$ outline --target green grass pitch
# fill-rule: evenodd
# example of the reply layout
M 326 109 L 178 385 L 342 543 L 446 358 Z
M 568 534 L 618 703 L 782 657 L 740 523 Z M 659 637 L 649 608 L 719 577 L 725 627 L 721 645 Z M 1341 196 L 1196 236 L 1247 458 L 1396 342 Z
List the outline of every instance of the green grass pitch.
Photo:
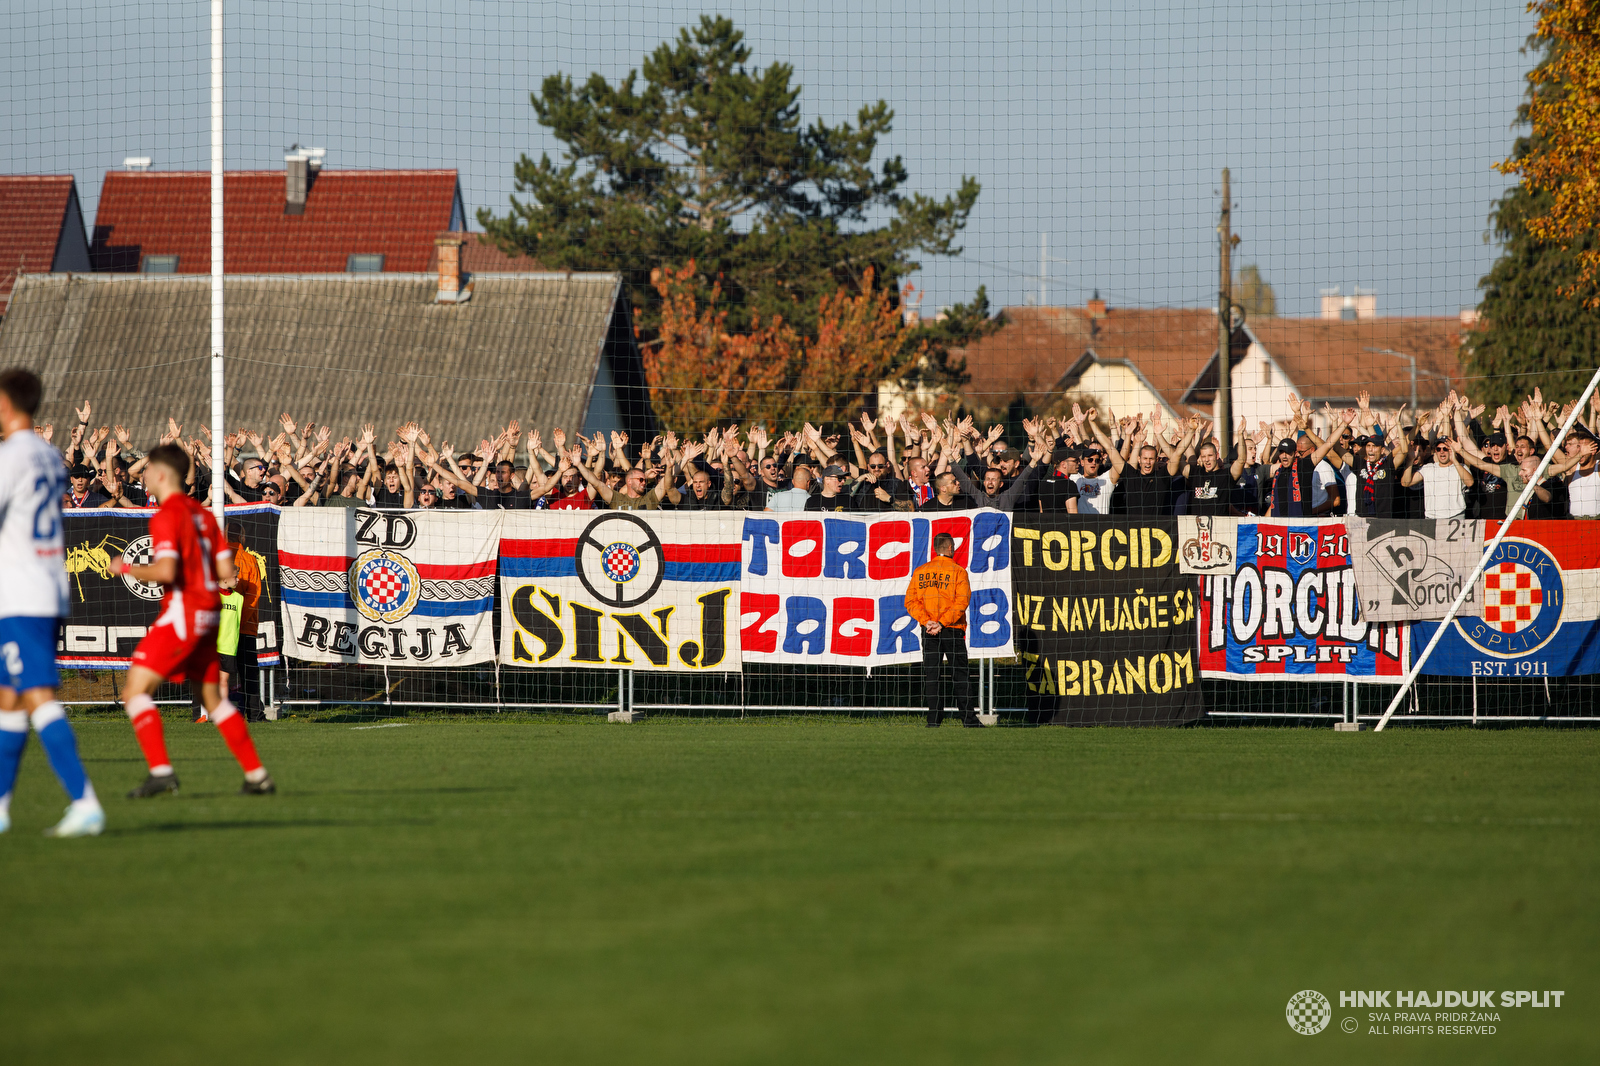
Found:
M 63 801 L 36 742 L 30 742 L 8 835 L 0 839 L 0 1063 L 1066 1063 L 1576 1062 L 1596 1060 L 1600 959 L 1600 733 L 1568 731 L 1413 731 L 1338 736 L 1330 730 L 924 730 L 919 722 L 602 720 L 421 718 L 388 729 L 296 720 L 254 727 L 280 796 L 237 797 L 238 771 L 211 727 L 167 722 L 183 794 L 135 804 L 120 797 L 144 772 L 126 722 L 96 717 L 74 722 L 110 823 L 99 840 L 43 840 Z M 1564 989 L 1561 1009 L 1505 1009 L 1493 1037 L 1344 1034 L 1339 989 Z M 1310 1038 L 1288 1028 L 1284 1005 L 1301 988 L 1333 999 L 1333 1025 Z

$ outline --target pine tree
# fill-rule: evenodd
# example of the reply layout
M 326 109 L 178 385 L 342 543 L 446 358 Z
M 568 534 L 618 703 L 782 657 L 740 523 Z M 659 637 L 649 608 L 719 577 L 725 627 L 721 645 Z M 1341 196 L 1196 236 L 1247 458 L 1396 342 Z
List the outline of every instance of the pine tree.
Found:
M 562 161 L 519 159 L 509 213 L 500 218 L 481 210 L 478 219 L 504 250 L 524 252 L 555 269 L 622 272 L 648 344 L 660 323 L 661 295 L 649 281 L 653 270 L 695 260 L 701 303 L 718 287 L 717 305 L 736 334 L 780 317 L 801 334 L 814 337 L 822 298 L 872 272 L 878 286 L 896 302 L 903 277 L 920 268 L 916 255 L 959 255 L 956 243 L 980 192 L 976 180 L 964 177 L 957 192 L 941 199 L 904 191 L 909 175 L 899 156 L 872 166 L 880 140 L 892 130 L 893 113 L 883 100 L 861 108 L 854 123 L 804 125 L 790 65 L 748 66 L 752 52 L 730 19 L 705 16 L 653 52 L 615 86 L 596 73 L 579 87 L 566 74 L 550 74 L 531 100 L 538 119 L 565 146 Z
M 1577 398 L 1600 358 L 1600 312 L 1586 308 L 1581 297 L 1566 295 L 1578 286 L 1581 276 L 1580 255 L 1600 246 L 1592 232 L 1566 247 L 1534 238 L 1527 225 L 1530 219 L 1548 215 L 1552 194 L 1518 185 L 1510 188 L 1496 204 L 1489 218 L 1491 236 L 1503 246 L 1503 253 L 1479 284 L 1483 294 L 1478 325 L 1464 340 L 1463 362 L 1470 380 L 1468 388 L 1474 399 L 1493 408 L 1501 404 L 1515 405 L 1538 387 L 1547 399 L 1566 402 Z M 1564 91 L 1560 84 L 1530 75 L 1527 97 L 1518 110 L 1518 125 L 1528 125 L 1532 102 Z M 1515 139 L 1512 160 L 1525 159 L 1540 144 L 1536 130 Z M 1534 37 L 1527 48 L 1542 54 L 1536 72 L 1549 68 L 1552 47 L 1550 40 Z

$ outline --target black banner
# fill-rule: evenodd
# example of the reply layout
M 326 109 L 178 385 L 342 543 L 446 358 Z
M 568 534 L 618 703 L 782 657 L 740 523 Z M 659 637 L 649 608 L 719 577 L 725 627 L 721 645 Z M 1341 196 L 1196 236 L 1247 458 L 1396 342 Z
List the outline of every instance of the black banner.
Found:
M 154 510 L 68 510 L 62 515 L 72 611 L 57 650 L 58 665 L 69 668 L 125 668 L 138 642 L 156 619 L 162 592 L 160 587 L 109 574 L 110 559 L 116 554 L 135 564 L 150 563 L 149 519 Z M 227 523 L 243 528 L 243 543 L 264 578 L 257 606 L 258 623 L 257 654 L 260 665 L 276 665 L 280 659 L 280 635 L 277 542 L 278 510 L 274 507 L 249 505 L 227 508 Z
M 1044 720 L 1060 724 L 1156 725 L 1192 721 L 1202 714 L 1196 637 L 1197 579 L 1179 571 L 1177 520 L 1094 516 L 1018 514 L 1014 519 L 1012 566 L 1017 650 L 1025 665 L 1030 707 Z

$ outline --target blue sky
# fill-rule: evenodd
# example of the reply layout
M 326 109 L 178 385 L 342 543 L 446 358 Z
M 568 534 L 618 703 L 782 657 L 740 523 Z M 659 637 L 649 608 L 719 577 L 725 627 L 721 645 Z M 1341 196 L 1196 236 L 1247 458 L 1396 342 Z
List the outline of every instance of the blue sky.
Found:
M 658 43 L 705 12 L 729 14 L 746 33 L 757 64 L 792 63 L 806 115 L 837 121 L 882 97 L 898 112 L 885 153 L 904 156 L 916 190 L 941 195 L 972 173 L 985 187 L 957 260 L 930 260 L 915 282 L 928 291 L 925 308 L 964 299 L 981 283 L 999 305 L 1036 299 L 1040 232 L 1047 232 L 1054 263 L 1047 302 L 1081 304 L 1096 288 L 1115 306 L 1196 306 L 1213 300 L 1218 170 L 1232 167 L 1239 263 L 1257 263 L 1277 291 L 1281 314 L 1314 314 L 1320 287 L 1376 288 L 1381 314 L 1450 314 L 1477 303 L 1476 284 L 1496 254 L 1483 240 L 1487 212 L 1507 183 L 1491 166 L 1507 154 L 1528 60 L 1519 50 L 1533 23 L 1519 0 L 1329 0 L 1319 3 L 1145 0 L 969 5 L 754 4 L 461 2 L 449 5 L 391 2 L 232 2 L 227 10 L 227 166 L 277 168 L 291 142 L 327 147 L 329 167 L 458 167 L 468 208 L 504 209 L 516 156 L 557 148 L 535 121 L 527 96 L 549 72 L 624 74 Z M 208 162 L 207 2 L 68 0 L 48 6 L 6 0 L 1 129 L 9 173 L 75 173 L 91 219 L 102 175 L 129 155 L 151 155 L 158 169 L 202 169 Z

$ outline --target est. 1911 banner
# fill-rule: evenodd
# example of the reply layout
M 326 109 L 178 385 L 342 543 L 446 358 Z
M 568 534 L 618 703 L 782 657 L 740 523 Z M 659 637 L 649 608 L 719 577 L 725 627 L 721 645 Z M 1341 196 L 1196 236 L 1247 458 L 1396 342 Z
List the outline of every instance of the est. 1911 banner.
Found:
M 290 657 L 312 662 L 388 664 L 406 666 L 456 666 L 494 660 L 493 617 L 496 561 L 502 511 L 414 511 L 405 513 L 343 508 L 288 508 L 280 518 L 279 557 L 285 625 L 285 651 Z
M 501 550 L 501 662 L 509 666 L 619 668 L 655 671 L 736 671 L 742 666 L 735 615 L 739 584 L 739 512 L 541 511 L 505 511 Z
M 955 561 L 967 569 L 971 588 L 967 632 L 969 655 L 978 659 L 1013 655 L 1010 616 L 1011 517 L 1003 512 L 985 509 L 923 516 L 897 512 L 869 515 L 805 513 L 781 517 L 765 514 L 742 515 L 743 580 L 740 596 L 741 644 L 745 661 L 870 667 L 921 661 L 920 628 L 905 611 L 904 597 L 912 570 L 931 558 L 933 537 L 948 532 L 956 543 Z
M 1176 520 L 1064 515 L 1019 515 L 1013 545 L 1016 644 L 1025 665 L 1031 711 L 1056 724 L 1162 724 L 1195 720 L 1203 712 L 1195 648 L 1196 579 L 1180 570 Z
M 1215 678 L 1326 681 L 1341 676 L 1399 680 L 1407 666 L 1409 624 L 1368 623 L 1363 617 L 1344 521 L 1308 519 L 1288 522 L 1242 522 L 1238 525 L 1235 563 L 1231 573 L 1201 576 L 1199 640 L 1203 675 Z
M 1482 598 L 1477 618 L 1464 611 L 1454 619 L 1422 669 L 1427 674 L 1513 679 L 1600 674 L 1600 540 L 1594 523 L 1579 521 L 1517 521 L 1486 563 L 1477 590 Z M 1418 622 L 1414 628 L 1419 649 L 1433 638 L 1438 622 Z M 1499 522 L 1489 522 L 1483 534 L 1491 539 L 1498 531 Z

